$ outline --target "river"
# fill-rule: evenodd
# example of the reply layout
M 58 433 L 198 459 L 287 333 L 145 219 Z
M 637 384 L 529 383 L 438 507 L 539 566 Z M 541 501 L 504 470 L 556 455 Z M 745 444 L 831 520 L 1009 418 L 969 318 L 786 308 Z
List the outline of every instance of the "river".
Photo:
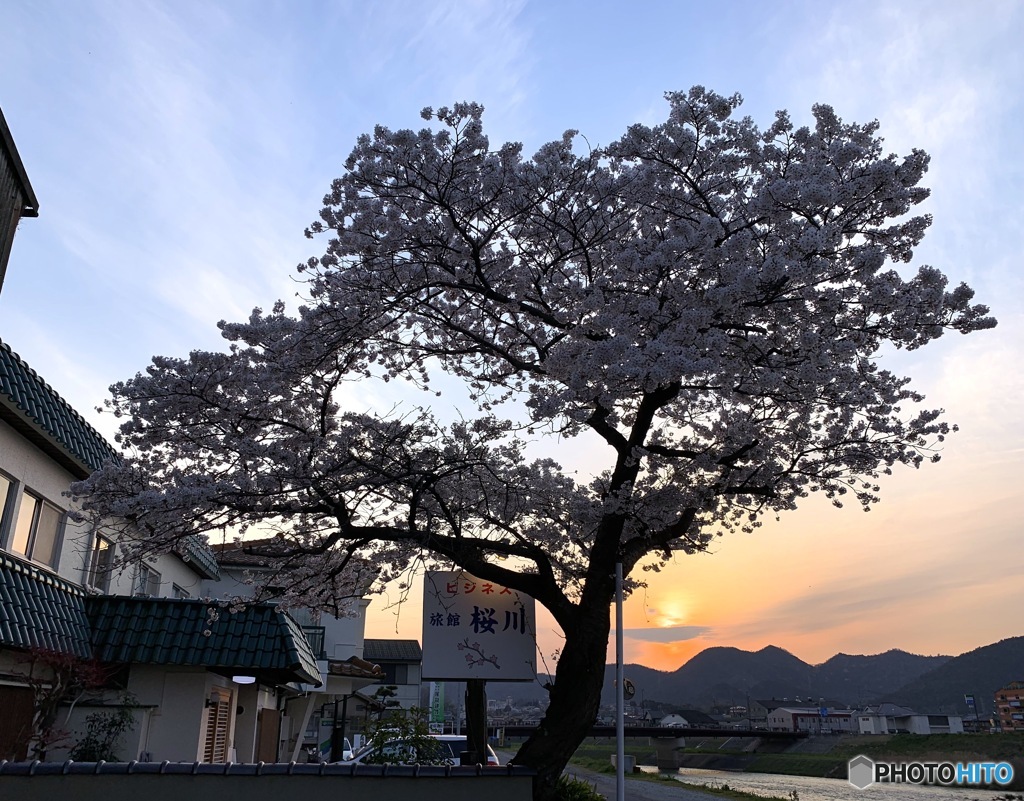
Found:
M 995 801 L 1008 798 L 1024 800 L 1024 795 L 1017 791 L 996 791 L 938 786 L 875 784 L 865 790 L 858 790 L 845 780 L 808 777 L 681 768 L 675 778 L 690 784 L 717 785 L 727 784 L 730 788 L 777 798 L 789 798 L 792 791 L 797 791 L 799 801 L 940 801 Z

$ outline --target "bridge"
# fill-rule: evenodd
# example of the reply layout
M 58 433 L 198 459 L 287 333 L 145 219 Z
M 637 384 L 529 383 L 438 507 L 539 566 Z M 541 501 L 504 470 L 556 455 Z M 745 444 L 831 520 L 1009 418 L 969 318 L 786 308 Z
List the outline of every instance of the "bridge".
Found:
M 758 738 L 764 740 L 796 740 L 808 738 L 808 732 L 792 732 L 744 729 L 693 728 L 679 727 L 665 727 L 625 725 L 624 736 L 631 737 L 671 738 L 703 737 L 722 738 Z M 506 737 L 528 737 L 534 733 L 536 726 L 516 726 L 508 725 L 497 727 L 503 729 Z M 591 728 L 588 737 L 616 737 L 616 727 L 595 725 Z

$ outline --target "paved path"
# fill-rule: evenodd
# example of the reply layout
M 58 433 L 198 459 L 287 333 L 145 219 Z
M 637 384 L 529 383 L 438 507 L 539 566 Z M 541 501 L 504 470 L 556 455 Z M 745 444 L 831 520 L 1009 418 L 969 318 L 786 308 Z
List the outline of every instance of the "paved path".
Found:
M 632 779 L 627 776 L 625 787 L 625 801 L 706 801 L 722 798 L 713 794 L 692 790 L 683 786 L 678 782 Z M 609 801 L 616 801 L 616 775 L 597 772 L 570 765 L 564 770 L 564 774 L 587 782 Z M 505 765 L 515 752 L 496 750 L 501 762 Z

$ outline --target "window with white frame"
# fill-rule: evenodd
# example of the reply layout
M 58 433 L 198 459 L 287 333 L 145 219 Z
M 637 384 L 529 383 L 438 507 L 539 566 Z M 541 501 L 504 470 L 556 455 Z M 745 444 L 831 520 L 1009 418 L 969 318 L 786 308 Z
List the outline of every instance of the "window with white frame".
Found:
M 134 594 L 136 595 L 156 597 L 159 596 L 160 585 L 161 581 L 160 574 L 147 564 L 140 564 L 136 576 Z
M 115 553 L 115 547 L 113 541 L 98 532 L 94 538 L 88 572 L 88 581 L 89 585 L 102 593 L 109 593 L 111 575 Z
M 191 598 L 191 594 L 186 590 L 175 582 L 172 586 L 172 597 L 179 599 L 187 599 Z
M 64 511 L 27 489 L 23 489 L 14 526 L 10 549 L 37 562 L 56 567 L 59 555 L 64 516 Z

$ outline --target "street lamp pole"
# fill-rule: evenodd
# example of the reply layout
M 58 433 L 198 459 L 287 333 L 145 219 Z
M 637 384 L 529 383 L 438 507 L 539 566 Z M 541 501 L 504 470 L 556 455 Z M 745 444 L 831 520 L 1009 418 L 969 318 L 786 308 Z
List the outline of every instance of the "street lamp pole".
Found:
M 625 801 L 624 772 L 625 757 L 624 752 L 624 700 L 623 645 L 623 570 L 621 562 L 616 562 L 616 678 L 615 682 L 616 698 L 616 801 Z

